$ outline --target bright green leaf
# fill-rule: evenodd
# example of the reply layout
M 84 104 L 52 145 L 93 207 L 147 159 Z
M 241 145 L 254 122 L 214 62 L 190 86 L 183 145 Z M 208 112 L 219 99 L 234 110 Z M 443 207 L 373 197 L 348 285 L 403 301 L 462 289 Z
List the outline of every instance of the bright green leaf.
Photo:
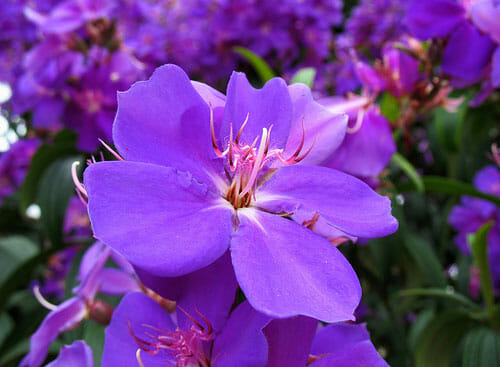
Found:
M 316 75 L 316 69 L 312 67 L 307 67 L 299 70 L 294 74 L 291 80 L 291 84 L 296 83 L 302 83 L 312 88 Z
M 264 83 L 276 76 L 271 67 L 267 64 L 265 60 L 250 50 L 243 47 L 237 46 L 234 47 L 234 51 L 244 57 L 253 67 L 256 71 L 259 76 Z
M 398 100 L 394 96 L 387 92 L 385 92 L 382 97 L 380 104 L 381 113 L 391 122 L 395 122 L 399 119 L 400 111 Z
M 396 152 L 392 155 L 391 162 L 397 166 L 406 173 L 407 177 L 408 176 L 418 192 L 423 193 L 425 189 L 424 184 L 421 177 L 411 163 L 405 158 L 400 154 Z

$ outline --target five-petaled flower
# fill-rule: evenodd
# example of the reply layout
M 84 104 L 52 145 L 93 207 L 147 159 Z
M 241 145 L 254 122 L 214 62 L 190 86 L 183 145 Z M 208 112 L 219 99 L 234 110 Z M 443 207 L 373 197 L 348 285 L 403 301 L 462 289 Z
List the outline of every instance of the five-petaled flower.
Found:
M 157 277 L 178 277 L 208 266 L 229 250 L 239 285 L 253 308 L 275 317 L 287 317 L 300 314 L 331 322 L 353 319 L 353 312 L 359 302 L 361 290 L 356 274 L 342 254 L 324 238 L 345 236 L 371 238 L 389 235 L 397 229 L 397 221 L 391 216 L 389 199 L 378 195 L 365 183 L 339 171 L 319 166 L 339 145 L 344 138 L 347 116 L 334 114 L 314 101 L 308 88 L 301 84 L 287 86 L 281 78 L 273 78 L 260 90 L 254 89 L 243 74 L 234 72 L 229 83 L 226 96 L 201 83 L 191 82 L 183 70 L 172 64 L 156 69 L 150 80 L 136 83 L 129 91 L 119 94 L 119 106 L 113 129 L 114 143 L 124 160 L 94 163 L 85 171 L 84 184 L 88 197 L 89 212 L 95 236 L 119 252 L 137 268 Z

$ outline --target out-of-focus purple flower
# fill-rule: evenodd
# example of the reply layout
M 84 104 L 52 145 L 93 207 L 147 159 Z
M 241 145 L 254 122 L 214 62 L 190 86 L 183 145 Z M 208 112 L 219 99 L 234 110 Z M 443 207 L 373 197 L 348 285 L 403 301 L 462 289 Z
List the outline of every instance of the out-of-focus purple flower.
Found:
M 454 0 L 413 0 L 405 17 L 405 22 L 410 32 L 417 37 L 423 40 L 433 37 L 449 39 L 444 49 L 441 68 L 443 73 L 450 76 L 452 84 L 457 87 L 464 87 L 478 82 L 487 75 L 495 45 L 489 35 L 481 33 L 470 21 L 470 14 L 468 5 Z
M 4 198 L 10 195 L 20 187 L 26 175 L 30 165 L 32 157 L 40 145 L 39 139 L 29 138 L 19 140 L 10 146 L 10 149 L 0 155 L 0 205 Z
M 89 201 L 89 213 L 95 235 L 121 253 L 135 266 L 156 276 L 173 277 L 184 275 L 213 263 L 230 248 L 233 264 L 239 284 L 253 307 L 268 314 L 281 317 L 304 314 L 330 321 L 350 319 L 361 295 L 357 278 L 345 258 L 328 241 L 301 225 L 312 218 L 334 231 L 341 231 L 353 236 L 378 237 L 396 231 L 397 222 L 390 214 L 390 201 L 374 192 L 362 182 L 341 172 L 307 164 L 322 163 L 340 143 L 345 133 L 346 116 L 331 113 L 313 100 L 309 88 L 300 83 L 287 87 L 282 79 L 274 78 L 260 90 L 253 89 L 243 73 L 234 73 L 228 85 L 227 97 L 203 84 L 191 82 L 181 68 L 167 65 L 156 70 L 149 81 L 137 83 L 127 92 L 119 95 L 119 107 L 113 131 L 115 145 L 125 160 L 92 164 L 84 173 L 85 188 Z
M 378 56 L 383 45 L 388 41 L 392 41 L 397 39 L 405 33 L 406 28 L 402 22 L 403 17 L 407 9 L 410 0 L 361 0 L 359 4 L 352 10 L 350 18 L 346 22 L 346 28 L 345 35 L 350 38 L 351 47 L 358 48 L 365 48 L 373 52 L 373 56 Z
M 46 297 L 53 296 L 58 299 L 62 298 L 64 294 L 65 280 L 67 273 L 78 250 L 78 246 L 72 246 L 53 255 L 48 260 L 43 274 L 44 280 L 40 288 L 41 294 Z
M 349 124 L 346 136 L 344 140 L 340 146 L 323 164 L 327 166 L 356 176 L 362 178 L 366 178 L 376 176 L 385 168 L 396 150 L 396 146 L 392 134 L 389 122 L 380 112 L 378 106 L 371 104 L 369 100 L 365 97 L 359 96 L 351 96 L 350 98 L 332 97 L 325 98 L 320 101 L 326 108 L 335 113 L 339 111 L 345 111 L 349 117 Z
M 110 324 L 107 328 L 102 363 L 102 367 L 127 366 L 160 366 L 164 365 L 229 367 L 237 365 L 242 367 L 265 366 L 267 357 L 267 344 L 262 329 L 269 321 L 268 317 L 255 311 L 247 301 L 241 304 L 227 317 L 231 304 L 214 296 L 210 301 L 216 307 L 227 311 L 218 328 L 214 327 L 212 318 L 203 314 L 199 309 L 204 304 L 196 302 L 196 287 L 186 294 L 187 298 L 191 298 L 194 302 L 183 307 L 177 307 L 177 321 L 160 305 L 142 293 L 132 293 L 125 296 L 114 313 Z
M 365 324 L 359 324 L 337 323 L 318 328 L 317 320 L 300 316 L 287 319 L 277 319 L 270 322 L 264 330 L 269 346 L 269 354 L 267 367 L 303 367 L 307 366 L 316 367 L 359 367 L 363 366 L 380 367 L 388 367 L 387 363 L 382 359 L 371 342 L 370 337 Z
M 67 208 L 63 224 L 63 231 L 66 241 L 70 242 L 78 239 L 84 237 L 91 237 L 90 220 L 88 217 L 87 208 L 79 198 L 75 196 L 70 201 Z
M 484 224 L 489 221 L 494 222 L 488 237 L 488 253 L 495 289 L 500 292 L 500 209 L 490 202 L 484 200 L 463 196 L 460 204 L 454 207 L 451 212 L 448 220 L 450 224 L 458 233 L 455 239 L 456 244 L 463 253 L 470 254 L 470 250 L 467 244 L 467 235 L 475 232 Z M 500 170 L 494 166 L 487 166 L 478 172 L 474 180 L 474 184 L 478 190 L 493 195 L 500 197 Z
M 42 304 L 51 310 L 30 339 L 30 350 L 19 366 L 26 367 L 36 367 L 41 366 L 46 357 L 49 346 L 61 333 L 75 327 L 84 319 L 89 317 L 98 322 L 105 323 L 109 322 L 109 318 L 112 311 L 110 307 L 102 301 L 94 299 L 98 292 L 106 292 L 111 294 L 121 294 L 131 291 L 140 290 L 137 282 L 123 280 L 130 277 L 131 275 L 121 270 L 112 268 L 103 268 L 112 251 L 109 247 L 97 242 L 87 252 L 80 266 L 80 278 L 81 282 L 73 291 L 75 296 L 65 301 L 58 306 L 52 305 L 40 296 L 38 288 L 34 288 L 35 294 Z M 110 272 L 114 275 L 116 271 L 124 274 L 118 276 L 110 276 Z M 106 289 L 111 289 L 112 291 L 107 292 Z
M 83 340 L 78 340 L 69 345 L 63 346 L 58 356 L 55 360 L 50 363 L 45 366 L 47 367 L 94 367 L 93 354 L 91 349 Z

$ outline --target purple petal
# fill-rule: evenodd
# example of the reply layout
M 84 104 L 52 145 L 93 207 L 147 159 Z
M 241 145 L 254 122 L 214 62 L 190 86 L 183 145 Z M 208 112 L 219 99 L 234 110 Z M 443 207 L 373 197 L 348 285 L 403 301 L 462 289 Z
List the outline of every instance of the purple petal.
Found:
M 230 134 L 230 125 L 232 124 L 234 134 L 237 133 L 248 115 L 248 122 L 243 130 L 241 137 L 241 141 L 250 145 L 256 137 L 261 136 L 263 128 L 269 128 L 273 125 L 270 143 L 271 148 L 283 148 L 287 141 L 293 114 L 293 109 L 291 100 L 286 83 L 282 78 L 274 78 L 267 82 L 261 90 L 252 87 L 243 73 L 239 73 L 233 72 L 227 88 L 227 98 L 224 113 L 220 138 L 220 142 L 226 142 Z
M 378 195 L 366 184 L 360 180 L 339 171 L 324 167 L 295 165 L 279 169 L 264 185 L 257 193 L 256 206 L 275 213 L 301 213 L 311 218 L 317 213 L 332 226 L 341 231 L 356 237 L 373 238 L 385 236 L 395 232 L 398 226 L 397 220 L 391 216 L 391 204 L 389 198 Z
M 130 293 L 124 297 L 113 313 L 110 325 L 106 328 L 104 348 L 102 360 L 102 367 L 130 366 L 138 366 L 136 352 L 139 347 L 128 328 L 129 323 L 134 335 L 138 338 L 145 340 L 150 340 L 146 333 L 151 333 L 151 327 L 167 331 L 174 331 L 175 327 L 167 311 L 154 301 L 142 293 Z M 164 367 L 166 363 L 170 363 L 174 364 L 176 360 L 170 360 L 166 354 L 161 353 L 155 356 L 142 351 L 141 358 L 145 366 L 152 367 Z
M 104 267 L 108 259 L 111 252 L 110 248 L 106 246 L 103 246 L 100 253 L 98 255 L 89 272 L 85 274 L 81 282 L 78 286 L 73 289 L 73 292 L 88 301 L 94 299 L 96 295 L 99 291 L 102 285 L 101 280 L 101 274 Z
M 353 313 L 361 298 L 361 291 L 358 279 L 353 269 L 337 248 L 318 235 L 290 220 L 253 209 L 243 209 L 238 211 L 241 225 L 231 239 L 231 251 L 233 264 L 238 282 L 251 305 L 259 311 L 275 317 L 289 317 L 297 315 L 305 315 L 329 322 L 353 319 Z
M 472 22 L 482 31 L 488 34 L 498 43 L 500 43 L 500 25 L 498 21 L 500 18 L 500 5 L 495 6 L 494 0 L 479 0 L 472 3 L 469 9 L 471 17 Z
M 475 83 L 483 77 L 486 67 L 489 65 L 494 48 L 494 44 L 488 35 L 484 35 L 471 24 L 468 22 L 463 22 L 452 34 L 447 44 L 443 53 L 442 66 L 442 72 L 456 78 L 458 83 L 462 86 Z
M 148 81 L 135 83 L 128 91 L 118 94 L 118 109 L 113 129 L 113 139 L 118 150 L 123 157 L 128 160 L 152 163 L 175 167 L 183 171 L 190 171 L 199 181 L 207 183 L 211 181 L 208 171 L 212 170 L 214 154 L 211 144 L 209 107 L 193 87 L 187 75 L 176 65 L 166 65 L 157 69 Z
M 232 313 L 222 332 L 217 338 L 214 343 L 212 355 L 213 367 L 261 367 L 266 365 L 268 348 L 267 343 L 262 330 L 269 322 L 270 318 L 254 310 L 247 301 L 237 307 Z
M 294 318 L 280 319 L 276 319 L 269 323 L 264 330 L 269 346 L 269 354 L 267 367 L 280 367 L 284 366 L 291 367 L 302 367 L 306 366 L 311 345 L 318 325 L 318 321 L 314 319 L 302 316 L 292 317 Z
M 361 367 L 365 366 L 384 367 L 388 365 L 378 354 L 371 342 L 365 324 L 355 324 L 340 323 L 327 326 L 320 330 L 313 343 L 311 350 L 311 354 L 319 356 L 328 352 L 328 355 L 311 364 L 310 366 L 319 367 L 327 367 L 331 366 L 346 367 Z
M 285 158 L 291 156 L 299 147 L 304 134 L 303 127 L 305 128 L 305 135 L 303 153 L 313 145 L 312 151 L 299 163 L 304 164 L 321 164 L 339 146 L 344 138 L 347 124 L 347 116 L 344 114 L 336 114 L 329 111 L 324 107 L 313 99 L 310 89 L 306 85 L 298 83 L 290 86 L 288 88 L 293 105 L 293 119 L 284 154 Z
M 407 12 L 404 22 L 412 34 L 421 39 L 424 40 L 434 37 L 445 37 L 449 35 L 457 25 L 465 19 L 465 10 L 461 4 L 454 0 L 413 0 Z
M 93 358 L 93 354 L 91 349 L 85 342 L 81 340 L 77 340 L 70 345 L 63 346 L 57 358 L 52 362 L 45 366 L 48 367 L 94 367 Z
M 474 179 L 474 186 L 479 190 L 486 193 L 500 197 L 500 169 L 492 165 L 490 165 L 480 170 L 476 175 Z
M 135 279 L 129 274 L 118 269 L 112 268 L 106 268 L 101 271 L 100 277 L 100 281 L 101 285 L 100 292 L 103 293 L 113 295 L 121 295 L 133 291 L 141 291 L 136 279 Z
M 70 329 L 82 321 L 86 314 L 86 306 L 84 301 L 77 297 L 74 297 L 61 304 L 54 310 L 48 314 L 34 334 L 30 337 L 30 350 L 20 364 L 21 367 L 36 367 L 41 366 L 45 359 L 50 345 L 58 336 L 62 332 Z
M 493 55 L 492 63 L 491 82 L 494 88 L 500 88 L 500 46 L 498 47 L 497 47 Z
M 198 312 L 208 319 L 213 328 L 219 332 L 226 320 L 235 299 L 237 284 L 231 262 L 230 253 L 226 253 L 212 264 L 204 268 L 181 277 L 169 278 L 155 277 L 145 272 L 138 269 L 138 273 L 142 282 L 147 286 L 165 298 L 176 301 L 179 306 L 193 317 L 203 324 L 203 320 L 199 316 Z M 178 321 L 180 328 L 188 328 L 193 324 L 183 312 L 177 312 Z
M 369 177 L 378 175 L 388 164 L 396 149 L 389 122 L 376 108 L 371 108 L 365 112 L 360 130 L 351 134 L 347 134 L 341 145 L 324 164 L 326 167 L 334 168 L 359 177 Z
M 208 190 L 206 186 L 195 181 L 191 175 L 166 167 L 142 163 L 124 161 L 116 162 L 102 162 L 91 165 L 85 172 L 85 184 L 89 199 L 89 213 L 95 236 L 116 250 L 134 265 L 156 276 L 180 276 L 201 268 L 211 263 L 221 256 L 227 249 L 232 228 L 232 209 L 217 195 Z

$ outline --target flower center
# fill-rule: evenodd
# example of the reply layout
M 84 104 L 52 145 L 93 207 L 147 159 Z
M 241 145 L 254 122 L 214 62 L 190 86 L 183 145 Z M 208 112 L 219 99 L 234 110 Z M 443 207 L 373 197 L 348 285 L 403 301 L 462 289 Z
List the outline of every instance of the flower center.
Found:
M 204 316 L 200 314 L 206 324 L 205 328 L 187 313 L 185 314 L 191 319 L 194 324 L 190 329 L 184 330 L 178 328 L 174 331 L 165 331 L 150 325 L 141 325 L 151 330 L 145 333 L 147 339 L 140 338 L 135 335 L 129 322 L 128 328 L 130 333 L 139 347 L 136 354 L 137 360 L 140 367 L 145 367 L 140 356 L 142 350 L 151 355 L 159 355 L 163 354 L 175 360 L 175 367 L 210 367 L 211 363 L 205 352 L 204 343 L 210 341 L 213 337 L 213 329 L 209 322 Z
M 303 154 L 300 156 L 304 143 L 305 138 L 304 125 L 302 139 L 297 150 L 290 158 L 286 159 L 283 156 L 283 149 L 270 149 L 270 138 L 273 125 L 268 128 L 262 128 L 262 134 L 256 137 L 251 145 L 240 141 L 243 130 L 247 123 L 250 115 L 248 113 L 236 136 L 233 141 L 233 128 L 231 123 L 229 140 L 226 149 L 221 151 L 217 144 L 214 129 L 213 112 L 210 108 L 210 117 L 212 145 L 215 153 L 218 157 L 223 157 L 227 159 L 225 167 L 227 176 L 229 183 L 224 198 L 236 209 L 247 207 L 250 205 L 257 189 L 268 177 L 268 174 L 272 174 L 278 167 L 273 167 L 272 162 L 278 161 L 285 165 L 291 165 L 299 162 L 308 155 L 314 144 Z M 258 147 L 255 146 L 260 137 L 260 143 Z

